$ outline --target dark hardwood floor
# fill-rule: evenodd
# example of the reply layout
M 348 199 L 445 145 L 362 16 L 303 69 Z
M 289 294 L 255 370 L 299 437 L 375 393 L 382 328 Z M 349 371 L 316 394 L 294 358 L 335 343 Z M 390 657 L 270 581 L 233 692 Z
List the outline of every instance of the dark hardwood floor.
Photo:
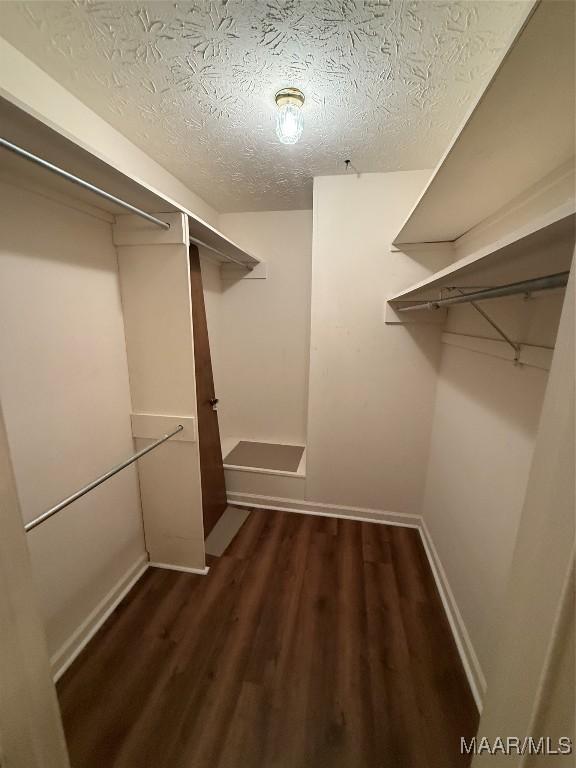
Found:
M 224 556 L 212 562 L 209 575 L 204 577 L 150 568 L 61 680 L 58 689 L 73 768 L 450 768 L 469 764 L 460 753 L 460 736 L 471 737 L 476 731 L 478 717 L 418 533 L 411 529 L 278 512 L 254 511 Z

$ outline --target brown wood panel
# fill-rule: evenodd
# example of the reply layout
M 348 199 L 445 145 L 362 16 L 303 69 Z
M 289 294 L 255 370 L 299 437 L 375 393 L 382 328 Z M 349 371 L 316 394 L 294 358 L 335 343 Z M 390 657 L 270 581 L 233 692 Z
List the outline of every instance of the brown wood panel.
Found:
M 216 399 L 213 376 L 199 254 L 197 246 L 190 244 L 189 251 L 191 282 L 191 291 L 197 406 L 199 446 L 202 488 L 204 535 L 208 535 L 227 507 L 225 482 L 217 412 L 213 407 L 213 403 Z
M 150 569 L 57 685 L 74 768 L 416 768 L 465 768 L 470 760 L 459 753 L 460 738 L 474 735 L 478 717 L 419 536 L 416 530 L 287 513 L 254 510 L 222 558 L 213 559 L 208 577 Z

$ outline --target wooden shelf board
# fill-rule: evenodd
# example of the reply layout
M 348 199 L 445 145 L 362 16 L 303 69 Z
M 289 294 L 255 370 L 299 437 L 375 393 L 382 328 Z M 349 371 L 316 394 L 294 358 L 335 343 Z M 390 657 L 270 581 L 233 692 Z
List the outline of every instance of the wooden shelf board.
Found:
M 25 111 L 4 98 L 0 98 L 0 133 L 2 137 L 102 189 L 152 214 L 181 212 L 188 216 L 190 235 L 219 251 L 224 261 L 229 257 L 251 268 L 260 263 L 259 259 L 246 251 L 198 216 L 140 180 L 130 177 Z M 125 214 L 126 210 L 43 169 L 5 149 L 0 149 L 0 162 L 4 173 L 20 177 L 28 185 L 37 185 L 43 189 L 52 191 L 62 199 L 72 197 L 84 205 L 114 215 Z
M 527 6 L 528 19 L 478 102 L 437 168 L 426 188 L 394 240 L 395 245 L 432 242 L 453 242 L 574 156 L 574 3 L 542 0 L 530 16 L 531 7 Z

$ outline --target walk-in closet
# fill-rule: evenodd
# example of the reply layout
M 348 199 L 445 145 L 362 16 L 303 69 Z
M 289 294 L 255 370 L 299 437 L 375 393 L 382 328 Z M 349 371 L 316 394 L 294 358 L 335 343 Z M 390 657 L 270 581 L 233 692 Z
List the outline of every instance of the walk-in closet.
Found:
M 569 766 L 574 761 L 575 320 L 574 316 L 576 23 L 573 0 L 386 0 L 124 2 L 3 0 L 0 4 L 0 760 L 2 768 L 430 768 Z

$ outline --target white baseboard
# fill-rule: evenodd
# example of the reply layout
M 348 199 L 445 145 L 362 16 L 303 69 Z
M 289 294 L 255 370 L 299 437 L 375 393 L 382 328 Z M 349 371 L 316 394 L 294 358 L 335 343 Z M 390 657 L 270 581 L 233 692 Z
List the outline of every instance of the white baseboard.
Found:
M 167 564 L 156 562 L 150 562 L 149 567 L 171 570 L 188 573 L 199 575 L 207 575 L 210 569 L 207 565 L 203 568 L 196 568 Z
M 82 623 L 72 635 L 51 658 L 51 663 L 54 681 L 57 682 L 94 636 L 124 598 L 131 590 L 149 567 L 173 570 L 202 575 L 206 575 L 209 570 L 208 566 L 202 569 L 184 567 L 167 564 L 148 562 L 147 555 L 143 555 L 124 575 Z
M 487 683 L 467 629 L 451 588 L 445 571 L 424 519 L 422 519 L 420 526 L 421 537 L 452 632 L 478 711 L 482 713 L 483 699 L 487 687 Z
M 148 568 L 147 555 L 143 555 L 136 561 L 89 615 L 80 625 L 71 636 L 51 658 L 51 664 L 53 672 L 53 677 L 55 682 L 59 679 L 78 656 L 123 599 L 138 581 Z
M 418 515 L 390 512 L 365 508 L 361 508 L 299 500 L 239 493 L 229 493 L 227 497 L 228 503 L 235 506 L 251 507 L 276 511 L 286 511 L 304 514 L 350 519 L 362 522 L 370 522 L 416 528 L 420 528 L 420 519 Z
M 356 508 L 305 501 L 260 496 L 248 494 L 228 493 L 228 503 L 240 506 L 291 512 L 302 514 L 325 516 L 390 525 L 409 527 L 418 529 L 459 654 L 478 712 L 482 711 L 483 697 L 486 690 L 486 681 L 479 661 L 435 546 L 422 516 L 368 509 Z

